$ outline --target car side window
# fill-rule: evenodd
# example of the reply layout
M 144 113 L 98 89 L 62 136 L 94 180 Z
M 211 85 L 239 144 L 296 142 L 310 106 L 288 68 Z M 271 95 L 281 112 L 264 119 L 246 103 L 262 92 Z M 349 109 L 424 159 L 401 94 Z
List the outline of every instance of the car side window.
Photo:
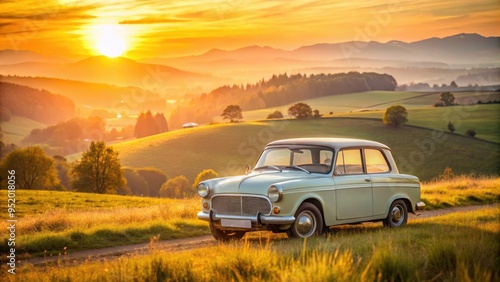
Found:
M 364 150 L 367 173 L 382 173 L 389 172 L 390 168 L 388 164 L 386 159 L 383 154 L 380 150 L 372 149 L 366 149 Z
M 339 175 L 346 174 L 363 174 L 363 168 L 362 164 L 361 149 L 343 149 L 338 152 L 337 158 L 335 166 L 335 174 Z

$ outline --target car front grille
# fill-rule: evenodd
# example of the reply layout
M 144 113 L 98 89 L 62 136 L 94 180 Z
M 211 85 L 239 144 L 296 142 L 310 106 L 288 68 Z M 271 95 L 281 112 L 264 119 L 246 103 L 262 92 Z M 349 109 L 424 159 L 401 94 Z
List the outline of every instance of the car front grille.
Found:
M 256 215 L 259 212 L 268 216 L 271 212 L 271 204 L 268 199 L 263 197 L 247 196 L 237 195 L 239 196 L 222 195 L 220 196 L 214 196 L 212 199 L 212 207 L 217 214 L 225 215 L 248 216 Z

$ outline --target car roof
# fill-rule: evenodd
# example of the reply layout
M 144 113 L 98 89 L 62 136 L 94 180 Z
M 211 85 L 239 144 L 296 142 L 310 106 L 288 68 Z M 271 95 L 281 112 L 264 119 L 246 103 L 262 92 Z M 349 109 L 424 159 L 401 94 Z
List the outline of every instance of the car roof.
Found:
M 367 140 L 362 139 L 342 138 L 314 138 L 296 138 L 279 140 L 269 143 L 266 147 L 270 146 L 283 145 L 309 145 L 330 147 L 336 149 L 344 148 L 349 147 L 374 147 L 390 149 L 387 145 L 378 142 Z

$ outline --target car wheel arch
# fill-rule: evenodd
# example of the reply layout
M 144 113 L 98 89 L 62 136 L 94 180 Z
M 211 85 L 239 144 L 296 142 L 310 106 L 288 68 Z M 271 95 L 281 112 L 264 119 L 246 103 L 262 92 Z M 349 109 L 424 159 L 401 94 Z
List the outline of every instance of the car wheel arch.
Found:
M 320 212 L 322 217 L 323 222 L 322 223 L 324 228 L 325 226 L 325 217 L 324 213 L 323 204 L 320 200 L 315 197 L 309 197 L 301 201 L 298 201 L 299 203 L 295 209 L 294 212 L 295 213 L 300 206 L 304 203 L 310 203 L 316 206 Z
M 395 201 L 400 200 L 404 201 L 405 205 L 406 204 L 408 211 L 408 212 L 415 213 L 415 211 L 411 201 L 408 196 L 404 195 L 396 195 L 390 199 L 387 203 L 387 206 L 386 215 L 389 213 L 390 209 L 390 207 Z

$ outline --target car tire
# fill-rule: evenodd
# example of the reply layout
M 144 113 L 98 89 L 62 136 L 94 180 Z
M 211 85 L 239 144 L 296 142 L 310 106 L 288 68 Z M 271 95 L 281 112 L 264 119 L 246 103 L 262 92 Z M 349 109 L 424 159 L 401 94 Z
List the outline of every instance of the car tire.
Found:
M 238 240 L 242 238 L 245 234 L 247 232 L 243 231 L 222 230 L 215 228 L 211 223 L 210 228 L 210 230 L 212 235 L 216 240 L 226 242 L 232 240 Z
M 395 227 L 399 227 L 404 225 L 407 223 L 408 215 L 407 207 L 406 203 L 402 200 L 398 200 L 394 201 L 391 205 L 387 216 L 383 221 L 383 225 L 390 228 Z
M 315 205 L 311 203 L 305 202 L 300 205 L 295 214 L 296 220 L 290 227 L 287 231 L 288 238 L 308 238 L 322 234 L 324 228 L 323 219 L 320 211 Z

